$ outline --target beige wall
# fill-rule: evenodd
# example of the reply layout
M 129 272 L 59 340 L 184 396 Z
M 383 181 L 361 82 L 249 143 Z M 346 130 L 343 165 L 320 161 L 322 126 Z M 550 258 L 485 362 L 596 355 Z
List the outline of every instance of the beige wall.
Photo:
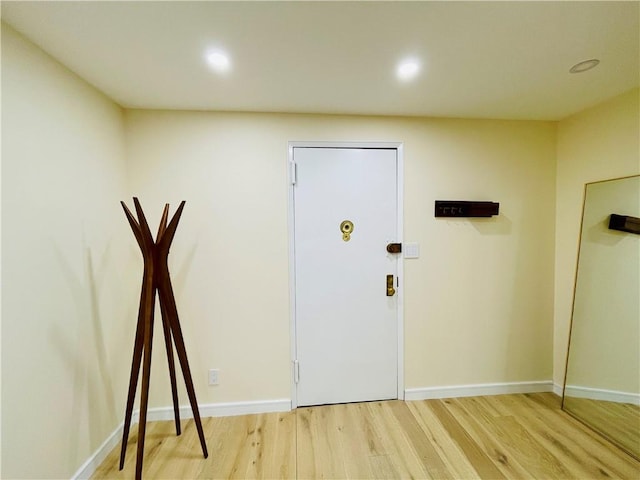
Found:
M 170 256 L 177 298 L 199 399 L 201 403 L 290 398 L 290 341 L 287 203 L 287 141 L 396 141 L 404 143 L 405 174 L 405 241 L 418 241 L 421 246 L 421 259 L 405 261 L 405 386 L 409 388 L 501 382 L 547 380 L 552 376 L 555 123 L 463 120 L 439 120 L 298 115 L 129 111 L 126 115 L 130 184 L 157 223 L 163 202 L 188 201 Z M 434 219 L 434 199 L 478 199 L 500 201 L 501 216 L 491 219 Z M 152 404 L 159 407 L 170 404 L 164 359 L 155 361 Z M 206 384 L 206 369 L 221 368 L 220 385 L 212 388 Z M 158 342 L 155 359 L 164 355 Z M 129 241 L 132 252 L 136 249 L 132 236 Z
M 640 89 L 635 89 L 599 105 L 561 121 L 558 126 L 556 199 L 556 250 L 554 326 L 554 382 L 559 385 L 563 384 L 572 304 L 584 187 L 586 183 L 640 173 Z
M 2 24 L 2 468 L 2 478 L 69 478 L 121 422 L 133 330 L 129 320 L 136 315 L 129 266 L 123 263 L 126 244 L 122 240 L 129 233 L 118 208 L 125 189 L 124 135 L 122 109 Z

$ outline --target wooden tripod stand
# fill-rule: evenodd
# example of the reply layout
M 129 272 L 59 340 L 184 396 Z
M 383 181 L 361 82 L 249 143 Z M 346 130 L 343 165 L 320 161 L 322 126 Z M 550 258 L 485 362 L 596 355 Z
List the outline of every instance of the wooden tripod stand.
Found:
M 156 291 L 159 298 L 172 392 L 176 431 L 177 436 L 181 434 L 172 339 L 174 343 L 183 374 L 190 403 L 204 456 L 208 457 L 207 449 L 178 315 L 170 279 L 167 261 L 169 251 L 185 202 L 181 203 L 168 225 L 169 204 L 165 205 L 155 243 L 138 199 L 133 197 L 138 220 L 136 220 L 125 204 L 121 203 L 133 232 L 142 252 L 144 263 L 143 280 L 126 409 L 119 469 L 123 469 L 134 401 L 142 358 L 144 352 L 141 399 L 136 462 L 136 480 L 141 480 L 148 401 Z

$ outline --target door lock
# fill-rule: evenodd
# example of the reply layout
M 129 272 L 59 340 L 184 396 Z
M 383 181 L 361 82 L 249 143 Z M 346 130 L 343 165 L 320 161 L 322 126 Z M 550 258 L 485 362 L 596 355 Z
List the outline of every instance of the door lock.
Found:
M 387 252 L 390 253 L 401 253 L 402 251 L 402 244 L 400 243 L 389 243 L 386 248 Z
M 397 292 L 396 291 L 393 284 L 394 284 L 394 276 L 392 275 L 387 275 L 386 278 L 386 288 L 387 286 L 386 292 L 386 296 L 390 296 L 389 297 L 393 296 Z

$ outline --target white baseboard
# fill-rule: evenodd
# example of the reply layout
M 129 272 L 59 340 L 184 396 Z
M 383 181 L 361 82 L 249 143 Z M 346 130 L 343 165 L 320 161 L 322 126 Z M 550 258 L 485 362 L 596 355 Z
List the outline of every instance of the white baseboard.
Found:
M 525 393 L 554 392 L 554 386 L 552 381 L 534 381 L 530 382 L 520 382 L 498 383 L 469 385 L 415 388 L 405 390 L 405 400 L 409 401 L 414 400 L 439 399 L 446 398 L 493 395 Z
M 640 406 L 640 394 L 634 393 L 610 390 L 578 386 L 568 385 L 566 387 L 566 396 L 569 397 L 582 398 L 605 401 L 619 403 L 625 403 Z
M 199 405 L 199 410 L 201 417 L 218 417 L 265 413 L 286 412 L 291 410 L 292 405 L 290 399 L 277 399 L 273 400 L 236 402 L 205 404 Z M 150 421 L 174 420 L 173 407 L 149 408 L 146 418 Z M 180 418 L 192 418 L 192 411 L 190 405 L 180 406 Z
M 120 424 L 107 438 L 102 444 L 85 462 L 70 479 L 73 480 L 89 479 L 111 451 L 118 445 L 121 440 L 124 422 Z
M 553 385 L 553 393 L 554 393 L 558 396 L 562 397 L 563 395 L 563 386 L 555 383 Z
M 219 403 L 198 405 L 201 418 L 231 416 L 253 414 L 283 412 L 291 411 L 291 399 L 277 399 L 274 400 Z M 111 451 L 118 445 L 121 440 L 124 423 L 121 423 L 102 444 L 76 472 L 71 478 L 71 480 L 89 479 Z M 149 408 L 146 416 L 148 421 L 174 420 L 173 407 Z M 192 418 L 192 411 L 190 406 L 180 406 L 180 419 Z M 139 420 L 139 410 L 135 409 L 132 413 L 131 429 Z

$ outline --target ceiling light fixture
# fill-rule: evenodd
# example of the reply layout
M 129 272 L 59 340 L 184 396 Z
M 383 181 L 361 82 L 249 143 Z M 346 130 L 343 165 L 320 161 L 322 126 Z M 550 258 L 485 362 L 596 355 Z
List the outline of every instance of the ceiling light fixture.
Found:
M 597 66 L 601 62 L 597 59 L 592 59 L 580 62 L 572 66 L 569 71 L 571 73 L 581 73 L 592 69 Z
M 218 73 L 225 73 L 229 71 L 231 67 L 231 64 L 228 56 L 223 52 L 219 50 L 209 50 L 205 56 L 207 63 L 212 70 Z
M 406 59 L 399 63 L 396 69 L 396 75 L 399 80 L 404 81 L 409 81 L 415 78 L 419 73 L 421 68 L 420 64 L 417 60 L 413 59 Z

